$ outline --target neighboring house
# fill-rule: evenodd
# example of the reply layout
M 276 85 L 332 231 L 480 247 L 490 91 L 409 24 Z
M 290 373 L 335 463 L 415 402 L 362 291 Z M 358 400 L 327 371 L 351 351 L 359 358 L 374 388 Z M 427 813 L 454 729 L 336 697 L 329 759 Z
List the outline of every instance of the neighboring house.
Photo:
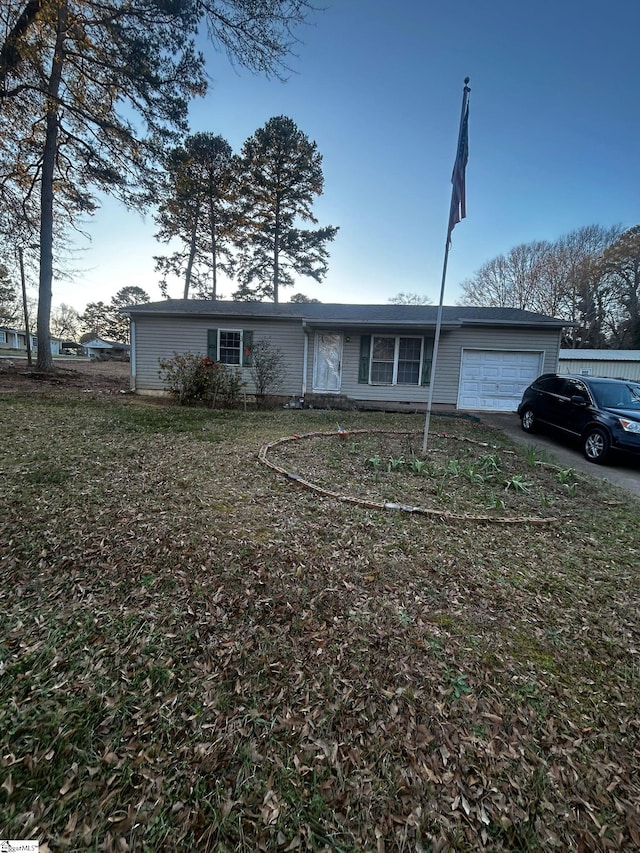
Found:
M 88 341 L 83 344 L 83 353 L 92 359 L 97 360 L 128 360 L 130 355 L 131 346 L 120 342 L 111 341 L 97 337 Z
M 349 401 L 363 407 L 424 409 L 429 395 L 437 306 L 319 304 L 315 303 L 267 303 L 196 300 L 168 300 L 126 308 L 131 320 L 131 363 L 132 389 L 141 394 L 163 392 L 158 361 L 179 353 L 192 352 L 240 368 L 251 394 L 251 345 L 265 338 L 284 353 L 287 373 L 279 394 L 317 404 Z M 433 399 L 434 405 L 457 409 L 515 411 L 525 387 L 540 373 L 556 371 L 563 321 L 517 309 L 462 307 L 444 307 Z
M 8 356 L 10 350 L 12 354 L 21 353 L 26 353 L 27 349 L 27 337 L 25 331 L 6 327 L 0 327 L 0 352 Z M 51 351 L 52 355 L 59 355 L 62 348 L 62 340 L 59 338 L 51 337 Z M 30 334 L 30 345 L 33 352 L 37 351 L 37 336 L 34 334 Z
M 559 355 L 559 372 L 564 373 L 626 379 L 640 381 L 640 350 L 610 350 L 588 349 L 561 349 Z
M 62 342 L 61 353 L 65 355 L 74 355 L 78 356 L 82 355 L 83 349 L 83 345 L 72 340 L 63 340 Z

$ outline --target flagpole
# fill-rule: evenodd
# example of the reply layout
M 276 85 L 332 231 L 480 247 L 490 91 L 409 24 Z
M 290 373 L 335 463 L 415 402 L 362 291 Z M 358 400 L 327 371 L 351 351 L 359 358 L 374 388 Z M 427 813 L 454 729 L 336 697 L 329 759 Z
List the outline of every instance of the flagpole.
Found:
M 452 179 L 452 190 L 449 221 L 446 242 L 438 307 L 434 340 L 427 406 L 422 449 L 423 455 L 427 450 L 438 353 L 441 329 L 445 286 L 449 252 L 453 227 L 466 215 L 464 195 L 464 168 L 466 164 L 466 159 L 460 160 L 466 157 L 466 150 L 463 154 L 463 147 L 467 142 L 465 135 L 467 131 L 465 123 L 468 118 L 469 84 L 468 76 L 464 81 L 464 86 L 456 158 Z M 462 171 L 462 188 L 458 181 L 460 177 L 460 167 Z M 458 208 L 462 205 L 461 212 Z

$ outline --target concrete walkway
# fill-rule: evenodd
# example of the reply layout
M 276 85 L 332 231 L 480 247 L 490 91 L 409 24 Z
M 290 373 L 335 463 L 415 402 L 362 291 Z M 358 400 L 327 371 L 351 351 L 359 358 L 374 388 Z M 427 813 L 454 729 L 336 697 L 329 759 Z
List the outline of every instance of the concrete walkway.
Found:
M 566 468 L 570 467 L 583 473 L 618 486 L 640 498 L 640 457 L 631 457 L 614 453 L 606 465 L 598 465 L 588 462 L 583 455 L 579 446 L 554 434 L 538 433 L 532 434 L 526 433 L 522 430 L 519 417 L 514 413 L 482 412 L 471 413 L 479 418 L 482 423 L 500 430 L 515 443 L 524 446 L 532 446 L 544 453 L 544 457 Z

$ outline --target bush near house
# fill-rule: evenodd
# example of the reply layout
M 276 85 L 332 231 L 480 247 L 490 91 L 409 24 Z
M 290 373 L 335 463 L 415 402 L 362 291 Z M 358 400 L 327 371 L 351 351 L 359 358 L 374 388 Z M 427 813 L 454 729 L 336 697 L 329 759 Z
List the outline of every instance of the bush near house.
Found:
M 177 399 L 180 405 L 202 404 L 214 408 L 233 408 L 238 404 L 244 383 L 239 370 L 216 362 L 209 358 L 189 353 L 181 354 L 175 353 L 171 359 L 160 360 L 160 375 L 166 383 L 168 389 Z
M 261 409 L 269 408 L 270 396 L 278 392 L 282 385 L 285 375 L 285 358 L 283 352 L 272 344 L 267 338 L 254 343 L 251 349 L 252 360 L 251 373 L 255 388 L 256 408 Z

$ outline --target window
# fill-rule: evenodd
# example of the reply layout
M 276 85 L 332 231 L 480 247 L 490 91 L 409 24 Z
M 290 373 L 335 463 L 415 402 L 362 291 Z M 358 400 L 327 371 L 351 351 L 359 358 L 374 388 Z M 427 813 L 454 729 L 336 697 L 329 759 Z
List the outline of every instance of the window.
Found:
M 3 344 L 7 342 L 6 333 L 5 331 L 0 330 L 0 343 L 4 343 Z
M 373 340 L 370 375 L 372 383 L 392 384 L 394 371 L 395 359 L 395 338 L 391 337 L 374 337 Z
M 535 389 L 543 392 L 555 394 L 562 394 L 565 387 L 565 381 L 563 378 L 555 376 L 550 376 L 539 380 L 534 383 Z
M 398 357 L 397 380 L 397 384 L 412 384 L 416 385 L 419 383 L 422 342 L 419 338 L 399 338 L 398 343 Z
M 238 331 L 230 331 L 220 330 L 219 337 L 219 361 L 224 364 L 231 365 L 241 365 L 241 353 L 242 333 Z
M 579 396 L 589 399 L 589 393 L 586 386 L 578 380 L 571 379 L 567 379 L 565 388 L 563 392 L 564 396 L 568 397 Z
M 371 339 L 364 335 L 360 342 L 363 349 L 370 345 L 370 363 L 366 365 L 367 380 L 372 384 L 418 385 L 429 381 L 431 351 L 432 343 L 425 341 L 420 337 L 388 336 L 373 335 Z
M 219 362 L 226 365 L 247 367 L 251 366 L 251 353 L 253 342 L 253 332 L 249 330 L 221 329 L 209 329 L 207 333 L 207 355 L 212 361 Z

